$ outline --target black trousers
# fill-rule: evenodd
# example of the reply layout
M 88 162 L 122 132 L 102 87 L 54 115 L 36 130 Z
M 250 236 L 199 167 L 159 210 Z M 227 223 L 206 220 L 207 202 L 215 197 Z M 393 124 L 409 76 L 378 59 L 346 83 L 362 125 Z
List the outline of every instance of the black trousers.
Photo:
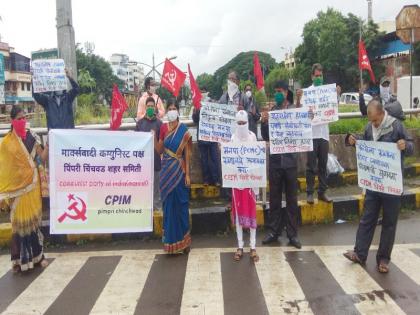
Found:
M 307 187 L 307 194 L 314 194 L 315 180 L 316 170 L 318 170 L 318 181 L 319 179 L 318 193 L 325 193 L 328 187 L 327 184 L 327 167 L 329 148 L 329 142 L 324 139 L 313 139 L 313 151 L 307 153 L 306 181 Z
M 361 260 L 366 260 L 368 253 L 374 234 L 381 207 L 383 210 L 382 228 L 379 246 L 377 253 L 377 262 L 384 261 L 388 263 L 389 262 L 395 238 L 398 217 L 401 206 L 401 196 L 395 196 L 371 191 L 367 190 L 364 203 L 364 213 L 360 221 L 356 237 L 355 251 Z
M 298 207 L 297 193 L 298 189 L 297 176 L 297 168 L 290 168 L 286 169 L 276 168 L 270 168 L 269 178 L 270 192 L 269 203 L 270 201 L 270 210 L 269 221 L 266 227 L 275 235 L 280 235 L 285 226 L 288 238 L 297 237 L 298 215 L 299 208 Z M 285 188 L 286 202 L 286 208 L 282 210 L 282 198 L 283 188 Z

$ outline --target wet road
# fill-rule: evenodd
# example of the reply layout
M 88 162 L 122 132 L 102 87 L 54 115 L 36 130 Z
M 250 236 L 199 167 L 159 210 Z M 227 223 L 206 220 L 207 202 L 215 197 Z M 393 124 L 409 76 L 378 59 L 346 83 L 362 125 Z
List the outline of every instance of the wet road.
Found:
M 47 252 L 51 263 L 45 270 L 37 269 L 27 274 L 13 275 L 9 270 L 9 255 L 0 255 L 0 313 L 5 314 L 323 314 L 420 314 L 420 214 L 408 215 L 399 222 L 397 239 L 389 275 L 379 274 L 375 267 L 375 247 L 373 247 L 366 267 L 352 264 L 341 256 L 343 251 L 351 249 L 357 224 L 350 224 L 303 227 L 300 232 L 303 247 L 300 251 L 286 246 L 286 240 L 269 247 L 258 246 L 260 261 L 254 264 L 250 260 L 247 251 L 240 262 L 233 261 L 232 254 L 235 248 L 235 235 L 219 236 L 198 236 L 193 238 L 194 247 L 189 255 L 169 256 L 163 255 L 158 241 L 133 241 L 114 244 L 95 244 L 82 247 L 69 247 Z M 259 245 L 264 233 L 259 232 Z M 373 242 L 377 244 L 378 232 Z

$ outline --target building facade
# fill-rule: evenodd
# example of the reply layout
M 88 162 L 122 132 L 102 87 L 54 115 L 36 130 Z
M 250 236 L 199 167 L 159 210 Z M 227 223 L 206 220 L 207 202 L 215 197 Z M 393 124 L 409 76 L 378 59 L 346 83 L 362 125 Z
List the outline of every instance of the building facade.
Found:
M 138 92 L 141 88 L 144 82 L 144 73 L 143 68 L 139 63 L 135 61 L 131 61 L 127 55 L 123 54 L 113 54 L 110 59 L 110 63 L 114 74 L 120 79 L 125 82 L 124 89 L 128 91 L 134 92 Z
M 15 52 L 13 47 L 11 47 L 6 43 L 0 42 L 0 52 L 3 56 L 4 70 L 4 98 L 1 102 L 4 104 L 0 104 L 0 112 L 4 114 L 6 112 L 6 108 L 9 108 L 13 105 L 22 105 L 26 108 L 28 112 L 32 112 L 34 108 L 35 103 L 32 97 L 32 76 L 30 70 L 30 58 L 24 56 Z

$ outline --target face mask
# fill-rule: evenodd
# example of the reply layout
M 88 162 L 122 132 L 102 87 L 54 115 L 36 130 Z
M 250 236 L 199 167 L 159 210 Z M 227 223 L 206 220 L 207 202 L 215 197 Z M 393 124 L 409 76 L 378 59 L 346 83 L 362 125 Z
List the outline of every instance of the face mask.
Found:
M 319 86 L 323 85 L 323 78 L 322 76 L 320 77 L 315 77 L 313 80 L 313 85 L 315 86 Z
M 169 110 L 167 113 L 168 120 L 171 122 L 176 121 L 178 118 L 178 111 L 176 110 Z
M 155 116 L 155 109 L 151 107 L 149 107 L 146 109 L 146 113 L 147 117 L 152 118 Z
M 227 83 L 228 89 L 228 93 L 230 100 L 233 100 L 234 95 L 236 95 L 239 91 L 238 85 L 232 81 L 230 80 L 228 80 Z
M 385 103 L 387 103 L 389 101 L 390 97 L 390 88 L 389 86 L 387 87 L 380 86 L 380 96 L 384 102 Z
M 281 106 L 284 102 L 285 96 L 284 98 L 284 94 L 280 92 L 276 92 L 275 95 L 275 101 L 277 106 Z
M 246 97 L 251 98 L 252 94 L 252 91 L 248 91 L 250 90 L 246 91 L 245 95 L 246 93 Z
M 11 123 L 12 126 L 17 135 L 24 140 L 26 139 L 26 119 L 21 119 L 19 120 L 13 119 Z
M 156 87 L 154 86 L 150 86 L 149 88 L 149 92 L 152 94 L 154 94 L 156 91 Z
M 248 138 L 249 133 L 248 130 L 248 123 L 241 125 L 236 124 L 236 134 L 239 139 L 239 140 L 246 141 Z

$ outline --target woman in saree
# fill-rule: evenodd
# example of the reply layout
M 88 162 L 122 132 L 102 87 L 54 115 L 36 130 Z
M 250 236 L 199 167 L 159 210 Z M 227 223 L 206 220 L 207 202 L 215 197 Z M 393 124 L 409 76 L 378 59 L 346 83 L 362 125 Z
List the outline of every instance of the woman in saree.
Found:
M 189 219 L 189 209 L 190 163 L 192 139 L 187 127 L 183 124 L 179 122 L 179 108 L 173 99 L 168 103 L 167 110 L 167 115 L 169 122 L 161 127 L 159 140 L 155 139 L 155 148 L 159 154 L 163 154 L 162 159 L 162 167 L 160 175 L 160 183 L 161 199 L 163 203 L 163 237 L 164 251 L 169 254 L 188 253 L 190 249 L 191 241 Z
M 12 268 L 13 272 L 26 271 L 34 268 L 34 265 L 45 267 L 49 264 L 44 258 L 43 247 L 43 236 L 40 230 L 40 225 L 42 217 L 41 180 L 38 169 L 48 157 L 48 148 L 43 149 L 40 143 L 40 139 L 37 135 L 26 129 L 26 121 L 24 112 L 20 107 L 14 106 L 11 112 L 11 131 L 5 136 L 0 144 L 0 201 L 5 202 L 10 210 L 10 216 L 12 228 L 11 251 Z

